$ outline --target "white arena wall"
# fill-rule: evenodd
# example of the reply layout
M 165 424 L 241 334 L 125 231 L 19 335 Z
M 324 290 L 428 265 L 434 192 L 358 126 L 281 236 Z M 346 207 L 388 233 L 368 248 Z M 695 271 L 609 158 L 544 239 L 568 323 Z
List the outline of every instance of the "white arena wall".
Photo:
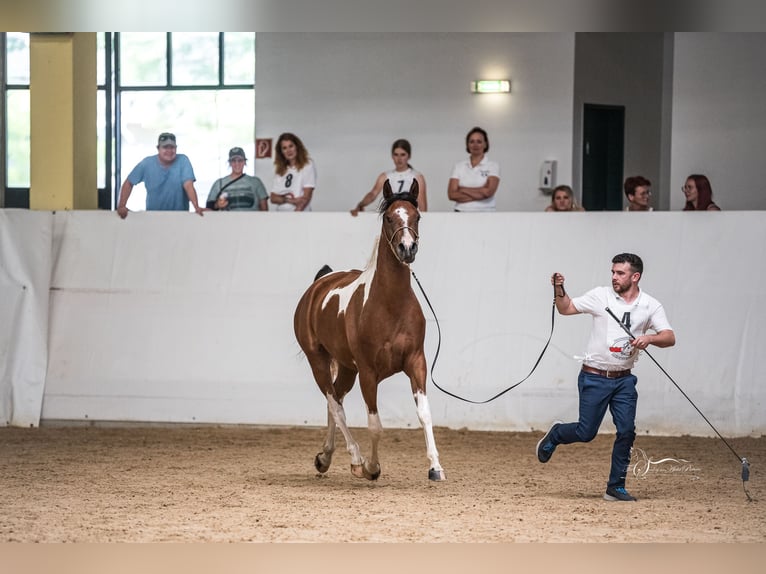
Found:
M 322 426 L 326 419 L 325 405 L 292 333 L 292 313 L 301 294 L 323 263 L 338 269 L 365 266 L 380 226 L 378 216 L 367 212 L 354 219 L 346 213 L 206 213 L 204 217 L 183 213 L 133 213 L 123 222 L 112 211 L 41 212 L 0 209 L 0 425 L 29 426 L 57 422 L 199 423 Z M 664 303 L 677 336 L 676 347 L 649 351 L 724 436 L 762 435 L 766 431 L 765 386 L 757 369 L 766 323 L 762 302 L 766 211 L 715 213 L 493 213 L 487 214 L 425 213 L 421 221 L 421 248 L 413 267 L 438 315 L 442 337 L 436 368 L 429 372 L 438 344 L 436 322 L 426 306 L 428 371 L 440 386 L 473 400 L 485 400 L 528 375 L 547 338 L 551 323 L 552 291 L 549 278 L 555 270 L 565 274 L 570 295 L 609 282 L 610 259 L 616 252 L 635 251 L 645 259 L 642 287 Z M 514 431 L 546 428 L 555 417 L 573 421 L 577 415 L 577 356 L 583 353 L 591 318 L 556 316 L 553 340 L 536 371 L 526 382 L 491 403 L 475 405 L 455 400 L 428 384 L 435 425 L 453 428 Z M 713 436 L 713 431 L 648 356 L 635 367 L 639 380 L 638 433 Z M 380 413 L 385 427 L 419 427 L 407 379 L 399 374 L 380 385 Z M 351 426 L 366 426 L 366 415 L 357 387 L 345 401 Z

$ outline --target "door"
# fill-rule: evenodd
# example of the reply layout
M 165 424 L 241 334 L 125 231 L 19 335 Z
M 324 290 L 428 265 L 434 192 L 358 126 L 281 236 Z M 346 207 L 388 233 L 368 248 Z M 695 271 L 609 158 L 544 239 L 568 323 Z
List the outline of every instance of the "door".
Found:
M 624 130 L 625 110 L 624 106 L 615 106 L 584 104 L 582 186 L 582 204 L 587 211 L 618 211 L 622 209 L 624 148 Z

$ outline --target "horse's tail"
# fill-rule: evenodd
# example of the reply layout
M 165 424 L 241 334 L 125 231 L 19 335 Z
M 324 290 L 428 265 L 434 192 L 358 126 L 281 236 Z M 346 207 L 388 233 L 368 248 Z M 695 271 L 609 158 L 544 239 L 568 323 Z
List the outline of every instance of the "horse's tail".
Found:
M 315 281 L 327 274 L 332 272 L 333 271 L 331 267 L 328 266 L 330 265 L 325 264 L 319 270 L 316 274 L 314 280 Z

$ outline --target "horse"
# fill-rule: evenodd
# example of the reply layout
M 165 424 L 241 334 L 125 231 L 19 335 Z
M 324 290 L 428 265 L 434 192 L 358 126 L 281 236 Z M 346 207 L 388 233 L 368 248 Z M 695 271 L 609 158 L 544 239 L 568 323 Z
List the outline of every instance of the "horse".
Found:
M 430 406 L 426 395 L 425 320 L 421 307 L 411 287 L 409 264 L 414 261 L 418 248 L 418 225 L 420 214 L 417 207 L 418 183 L 414 180 L 408 193 L 395 194 L 386 180 L 379 212 L 382 216 L 382 227 L 365 270 L 332 271 L 325 265 L 298 302 L 294 316 L 295 336 L 308 361 L 317 385 L 327 400 L 327 434 L 321 450 L 314 459 L 314 467 L 322 475 L 329 470 L 335 448 L 336 427 L 343 433 L 351 460 L 351 472 L 354 477 L 378 480 L 381 471 L 377 447 L 383 432 L 376 401 L 379 382 L 401 371 L 409 377 L 418 417 L 425 434 L 427 456 L 430 462 L 428 477 L 433 481 L 446 480 L 434 439 Z M 365 458 L 347 426 L 343 399 L 354 386 L 357 374 L 368 415 L 368 427 L 372 441 L 370 457 Z

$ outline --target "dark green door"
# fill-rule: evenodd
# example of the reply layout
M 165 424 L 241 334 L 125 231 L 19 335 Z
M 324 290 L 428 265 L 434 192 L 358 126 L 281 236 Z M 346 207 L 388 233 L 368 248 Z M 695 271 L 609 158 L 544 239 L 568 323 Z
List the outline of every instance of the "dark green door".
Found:
M 582 149 L 583 164 L 582 172 L 583 176 L 583 205 L 587 211 L 618 211 L 622 209 L 622 196 L 624 145 L 624 126 L 625 110 L 624 106 L 613 106 L 584 104 L 583 151 Z

